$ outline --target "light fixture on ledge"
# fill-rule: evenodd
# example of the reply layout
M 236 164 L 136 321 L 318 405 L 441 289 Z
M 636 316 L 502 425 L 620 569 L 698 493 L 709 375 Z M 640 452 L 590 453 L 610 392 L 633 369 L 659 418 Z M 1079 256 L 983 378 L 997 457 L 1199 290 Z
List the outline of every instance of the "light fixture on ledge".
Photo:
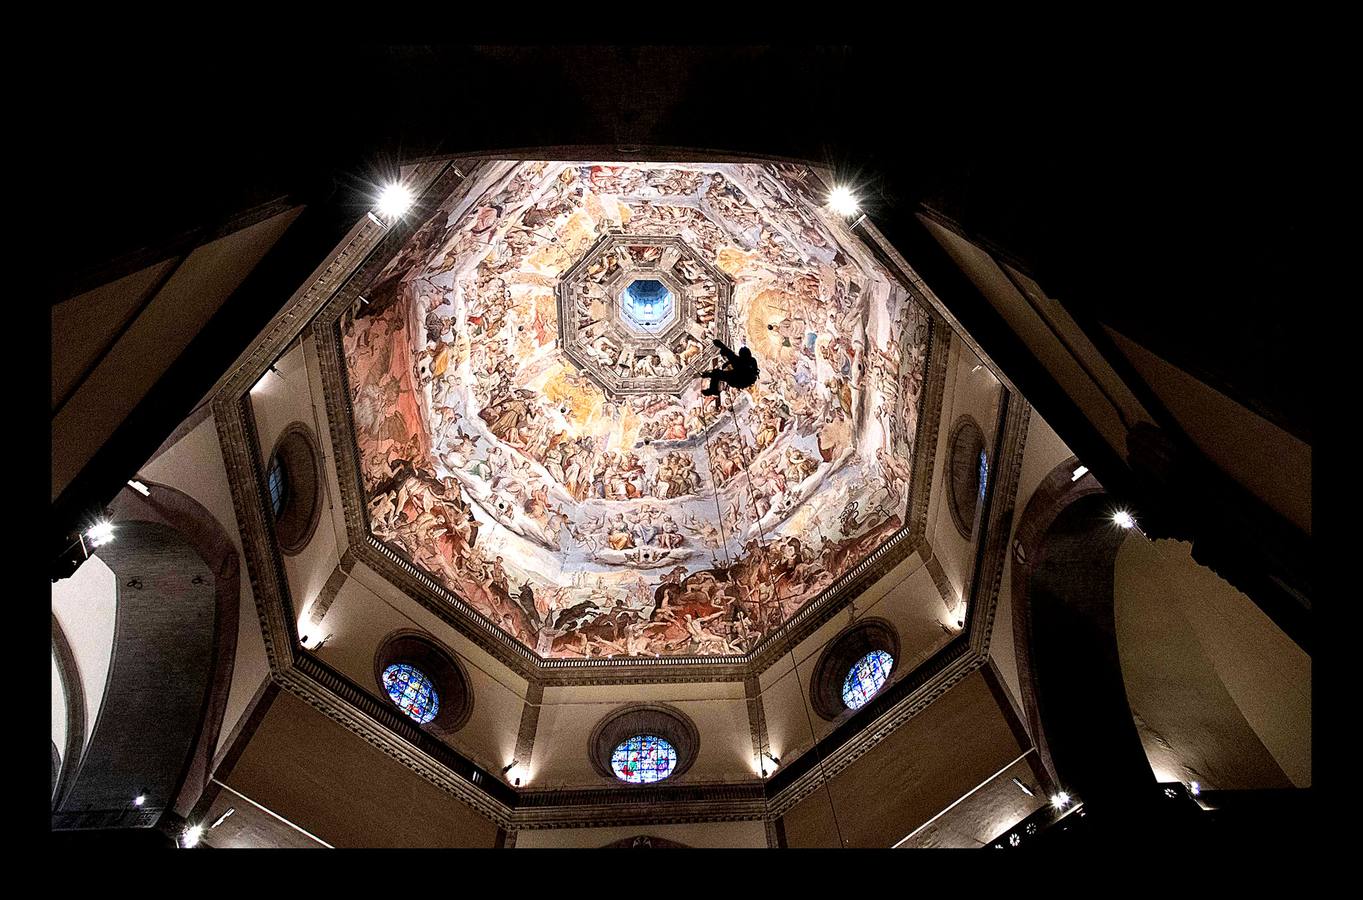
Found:
M 394 182 L 387 185 L 382 191 L 377 199 L 375 208 L 379 215 L 391 221 L 401 217 L 407 213 L 414 204 L 415 199 L 410 189 L 400 182 Z
M 101 519 L 84 532 L 84 537 L 92 547 L 99 547 L 109 543 L 114 539 L 114 525 L 106 519 Z
M 842 185 L 834 188 L 830 193 L 828 199 L 828 206 L 834 213 L 846 217 L 851 217 L 859 211 L 859 203 L 855 195 L 849 187 Z

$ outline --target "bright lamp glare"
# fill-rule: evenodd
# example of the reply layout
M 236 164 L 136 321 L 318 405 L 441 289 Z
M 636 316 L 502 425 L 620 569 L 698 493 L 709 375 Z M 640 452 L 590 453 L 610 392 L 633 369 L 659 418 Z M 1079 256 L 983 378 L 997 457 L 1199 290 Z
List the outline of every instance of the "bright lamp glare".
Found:
M 1062 791 L 1052 796 L 1051 801 L 1052 805 L 1057 809 L 1063 809 L 1069 804 L 1070 798 L 1068 794 Z
M 379 213 L 387 218 L 398 218 L 405 214 L 413 205 L 414 199 L 409 189 L 401 183 L 394 183 L 387 186 L 380 195 L 376 207 Z
M 112 524 L 106 520 L 102 520 L 93 526 L 85 532 L 85 536 L 95 548 L 108 543 L 113 540 L 114 534 L 114 528 Z
M 198 844 L 202 836 L 203 830 L 202 826 L 198 825 L 194 825 L 186 830 L 183 834 L 182 839 L 182 847 L 187 848 L 193 848 Z
M 1113 523 L 1119 527 L 1125 529 L 1129 529 L 1135 527 L 1135 521 L 1132 515 L 1126 510 L 1118 510 L 1113 514 L 1112 519 Z
M 1194 781 L 1189 784 L 1189 789 L 1190 793 L 1194 796 L 1200 795 L 1200 784 L 1196 781 Z
M 132 804 L 136 807 L 141 807 L 145 804 L 146 798 L 145 794 L 138 794 L 134 799 Z
M 850 189 L 844 186 L 835 187 L 828 197 L 828 204 L 831 210 L 840 215 L 847 216 L 854 215 L 859 209 L 858 201 Z

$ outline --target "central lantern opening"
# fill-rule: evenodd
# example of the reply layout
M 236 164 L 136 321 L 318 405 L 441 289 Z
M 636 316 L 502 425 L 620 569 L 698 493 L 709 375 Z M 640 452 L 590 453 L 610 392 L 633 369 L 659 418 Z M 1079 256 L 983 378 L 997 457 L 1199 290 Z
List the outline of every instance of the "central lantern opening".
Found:
M 675 296 L 663 282 L 653 279 L 636 279 L 627 286 L 621 298 L 621 310 L 627 323 L 637 330 L 652 334 L 671 322 L 676 307 Z

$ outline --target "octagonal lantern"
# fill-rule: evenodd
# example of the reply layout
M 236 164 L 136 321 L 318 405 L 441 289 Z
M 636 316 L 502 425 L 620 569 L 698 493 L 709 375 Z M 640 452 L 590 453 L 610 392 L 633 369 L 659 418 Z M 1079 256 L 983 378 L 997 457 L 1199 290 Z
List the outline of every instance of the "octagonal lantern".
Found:
M 568 358 L 610 396 L 678 393 L 712 363 L 715 357 L 714 339 L 728 341 L 728 312 L 733 283 L 679 237 L 608 232 L 595 242 L 559 282 L 557 290 L 561 347 Z

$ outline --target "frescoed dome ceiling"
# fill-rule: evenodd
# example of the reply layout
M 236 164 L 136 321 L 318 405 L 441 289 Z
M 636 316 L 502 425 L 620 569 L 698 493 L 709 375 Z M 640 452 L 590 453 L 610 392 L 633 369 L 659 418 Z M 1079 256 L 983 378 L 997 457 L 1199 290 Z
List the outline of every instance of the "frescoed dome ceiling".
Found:
M 369 531 L 541 658 L 742 657 L 906 524 L 912 473 L 930 342 L 930 316 L 823 204 L 823 187 L 811 170 L 791 165 L 504 161 L 481 164 L 415 233 L 341 321 L 340 332 Z M 719 364 L 714 339 L 751 348 L 762 372 L 753 388 L 725 391 L 721 407 L 701 395 L 700 372 Z

